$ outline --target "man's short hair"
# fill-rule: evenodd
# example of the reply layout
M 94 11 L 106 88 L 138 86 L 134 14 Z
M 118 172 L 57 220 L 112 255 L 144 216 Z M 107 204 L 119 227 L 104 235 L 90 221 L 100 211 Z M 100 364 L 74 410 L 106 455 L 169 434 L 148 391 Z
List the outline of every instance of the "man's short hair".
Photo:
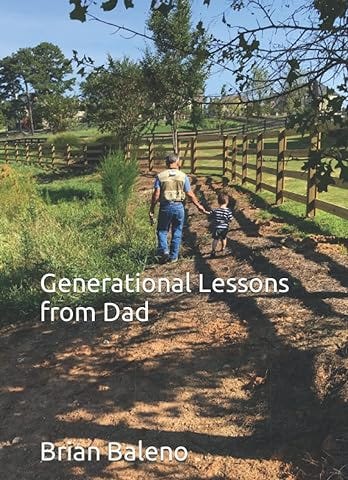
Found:
M 167 165 L 170 165 L 179 161 L 179 156 L 173 153 L 166 156 L 165 161 Z

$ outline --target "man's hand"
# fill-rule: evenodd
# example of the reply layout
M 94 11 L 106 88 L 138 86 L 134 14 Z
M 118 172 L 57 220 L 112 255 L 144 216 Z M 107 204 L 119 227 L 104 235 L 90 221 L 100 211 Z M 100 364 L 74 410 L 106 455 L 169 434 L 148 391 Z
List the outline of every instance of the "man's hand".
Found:
M 197 207 L 201 212 L 209 215 L 210 213 L 210 212 L 206 210 L 204 206 L 200 204 L 198 204 Z

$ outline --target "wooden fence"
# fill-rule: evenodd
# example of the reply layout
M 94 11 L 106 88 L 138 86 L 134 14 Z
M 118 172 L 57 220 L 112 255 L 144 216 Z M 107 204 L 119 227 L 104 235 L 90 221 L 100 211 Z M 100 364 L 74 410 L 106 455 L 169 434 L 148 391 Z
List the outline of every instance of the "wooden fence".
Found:
M 47 144 L 45 138 L 33 138 L 27 139 L 8 140 L 0 143 L 0 162 L 11 163 L 15 162 L 24 165 L 46 167 L 50 168 L 75 167 L 83 167 L 97 164 L 107 152 L 109 147 L 102 144 L 86 144 L 76 147 L 68 144 L 61 147 L 57 147 L 53 144 Z
M 321 151 L 321 137 L 319 133 L 307 141 L 308 145 L 293 145 L 287 137 L 286 130 L 282 130 L 259 133 L 220 135 L 213 133 L 207 133 L 192 135 L 185 134 L 179 136 L 179 152 L 183 169 L 191 174 L 214 175 L 221 175 L 233 182 L 239 182 L 243 185 L 247 183 L 254 185 L 257 193 L 265 190 L 275 194 L 275 203 L 279 205 L 287 199 L 304 204 L 307 216 L 313 217 L 318 209 L 348 220 L 348 209 L 319 199 L 317 193 L 317 173 L 315 168 L 310 168 L 307 173 L 291 167 L 302 164 L 312 152 Z M 62 148 L 47 144 L 43 138 L 35 138 L 0 142 L 0 161 L 8 163 L 13 162 L 50 168 L 95 166 L 107 152 L 110 147 L 105 145 L 88 143 L 78 147 L 67 145 Z M 128 146 L 126 155 L 136 154 L 142 169 L 150 172 L 163 167 L 163 161 L 166 153 L 171 150 L 171 136 L 162 134 L 144 138 L 141 145 L 135 148 Z M 302 195 L 286 189 L 286 179 L 295 179 L 303 181 L 304 191 Z M 329 188 L 342 189 L 348 189 L 348 184 L 335 178 L 335 184 Z M 268 183 L 263 179 L 266 176 L 275 180 Z M 271 166 L 265 164 L 271 162 Z
M 288 141 L 285 128 L 279 131 L 271 131 L 263 133 L 236 134 L 220 136 L 205 134 L 179 136 L 179 153 L 184 169 L 193 174 L 210 174 L 221 175 L 233 182 L 239 182 L 243 185 L 247 183 L 254 185 L 256 194 L 264 190 L 275 194 L 275 202 L 278 206 L 288 199 L 304 204 L 307 217 L 313 217 L 318 209 L 348 220 L 348 209 L 318 199 L 317 182 L 317 173 L 315 168 L 310 168 L 308 172 L 304 172 L 299 169 L 295 170 L 293 165 L 301 166 L 308 157 L 321 148 L 321 137 L 320 132 L 308 140 L 306 149 L 303 145 L 293 147 Z M 147 139 L 147 147 L 141 147 L 138 153 L 140 160 L 146 163 L 148 171 L 153 171 L 159 164 L 163 166 L 163 151 L 170 148 L 171 137 L 167 135 L 155 136 Z M 286 189 L 286 182 L 289 178 L 303 181 L 304 191 L 303 195 Z M 347 193 L 348 184 L 339 179 L 334 179 L 335 184 L 329 188 L 340 189 L 343 194 Z M 274 176 L 274 182 L 268 183 L 264 181 L 265 174 Z M 272 166 L 264 165 L 271 162 Z M 157 150 L 161 155 L 156 154 Z

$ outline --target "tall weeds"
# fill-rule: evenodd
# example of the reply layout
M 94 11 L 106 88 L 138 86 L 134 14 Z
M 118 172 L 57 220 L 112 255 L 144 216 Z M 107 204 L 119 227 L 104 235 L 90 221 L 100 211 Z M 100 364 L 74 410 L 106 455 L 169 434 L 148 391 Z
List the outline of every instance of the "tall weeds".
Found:
M 126 159 L 123 152 L 119 151 L 115 152 L 110 152 L 103 160 L 101 166 L 102 189 L 107 208 L 119 223 L 123 223 L 126 217 L 127 209 L 139 172 L 137 159 L 134 157 Z
M 53 272 L 59 277 L 83 277 L 87 279 L 93 277 L 102 278 L 110 276 L 123 277 L 127 272 L 131 275 L 141 271 L 152 253 L 153 245 L 153 235 L 146 216 L 147 207 L 144 201 L 131 195 L 136 177 L 135 167 L 116 161 L 117 169 L 108 163 L 103 175 L 103 185 L 110 185 L 102 195 L 100 185 L 102 179 L 97 175 L 60 180 L 45 184 L 41 194 L 35 181 L 26 171 L 24 175 L 9 167 L 4 170 L 0 169 L 0 309 L 3 319 L 7 317 L 13 320 L 18 316 L 37 316 L 40 302 L 48 297 L 41 291 L 40 280 L 44 273 Z M 102 303 L 103 299 L 101 295 L 73 293 L 64 295 L 58 293 L 49 297 L 52 302 L 58 304 Z M 81 188 L 93 189 L 94 195 L 80 199 L 69 194 Z M 57 197 L 61 196 L 59 202 L 50 202 L 50 195 L 52 191 Z M 124 217 L 125 221 L 119 224 L 115 224 L 115 215 Z M 132 215 L 126 215 L 127 205 L 131 207 Z M 113 214 L 105 213 L 105 203 L 108 203 L 107 211 Z M 126 166 L 120 170 L 119 164 Z M 125 183 L 119 183 L 122 177 Z

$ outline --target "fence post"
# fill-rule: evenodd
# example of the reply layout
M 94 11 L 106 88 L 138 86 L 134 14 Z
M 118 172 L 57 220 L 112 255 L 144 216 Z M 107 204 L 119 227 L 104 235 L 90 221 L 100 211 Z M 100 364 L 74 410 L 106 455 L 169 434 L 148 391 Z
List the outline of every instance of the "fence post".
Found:
M 55 160 L 55 148 L 54 144 L 51 144 L 51 161 L 53 167 Z
M 71 146 L 68 144 L 67 143 L 66 148 L 65 157 L 67 165 L 69 165 L 70 160 L 71 156 Z
M 194 174 L 196 173 L 196 169 L 197 169 L 196 165 L 197 159 L 197 135 L 195 135 L 195 136 L 191 138 L 191 173 Z
M 286 141 L 286 132 L 283 128 L 278 135 L 278 149 L 277 166 L 276 189 L 276 204 L 278 205 L 283 203 L 284 178 L 285 159 Z
M 242 184 L 245 184 L 247 180 L 246 181 L 248 170 L 248 135 L 244 135 L 243 140 L 243 146 L 242 165 Z
M 10 143 L 9 154 L 9 161 L 14 160 L 15 156 L 15 146 L 13 142 Z
M 148 168 L 150 172 L 153 170 L 154 152 L 154 141 L 153 136 L 149 142 L 148 153 L 149 158 L 148 159 Z
M 18 144 L 19 143 L 15 142 L 15 161 L 18 162 L 19 160 L 19 153 Z
M 82 159 L 84 164 L 87 164 L 87 158 L 88 148 L 86 142 L 83 146 L 83 157 Z
M 38 161 L 41 166 L 43 155 L 42 145 L 40 142 L 38 145 Z
M 4 146 L 4 150 L 5 162 L 8 163 L 8 142 L 5 142 Z
M 180 160 L 181 148 L 181 140 L 178 135 L 177 144 L 177 155 Z
M 110 150 L 111 147 L 107 147 L 109 146 L 105 144 L 103 148 L 103 156 L 104 158 L 109 154 Z
M 29 163 L 30 157 L 30 147 L 28 142 L 25 142 L 25 159 L 26 163 Z
M 263 137 L 263 133 L 260 133 L 257 138 L 257 143 L 256 164 L 256 184 L 255 191 L 259 193 L 262 189 L 262 174 L 263 156 L 264 142 Z
M 317 189 L 316 178 L 317 172 L 316 161 L 314 165 L 315 166 L 311 166 L 311 157 L 310 160 L 310 166 L 308 170 L 307 179 L 307 191 L 306 214 L 307 217 L 314 217 L 316 212 L 315 202 L 317 195 Z M 316 154 L 314 153 L 318 151 L 320 156 L 321 142 L 321 132 L 316 132 L 311 138 L 310 153 L 310 157 Z
M 223 139 L 223 175 L 225 175 L 227 167 L 228 157 L 228 136 L 224 134 Z
M 232 147 L 231 166 L 231 171 L 232 169 L 231 177 L 232 181 L 235 181 L 236 179 L 236 169 L 237 151 L 237 137 L 235 134 L 232 139 Z

